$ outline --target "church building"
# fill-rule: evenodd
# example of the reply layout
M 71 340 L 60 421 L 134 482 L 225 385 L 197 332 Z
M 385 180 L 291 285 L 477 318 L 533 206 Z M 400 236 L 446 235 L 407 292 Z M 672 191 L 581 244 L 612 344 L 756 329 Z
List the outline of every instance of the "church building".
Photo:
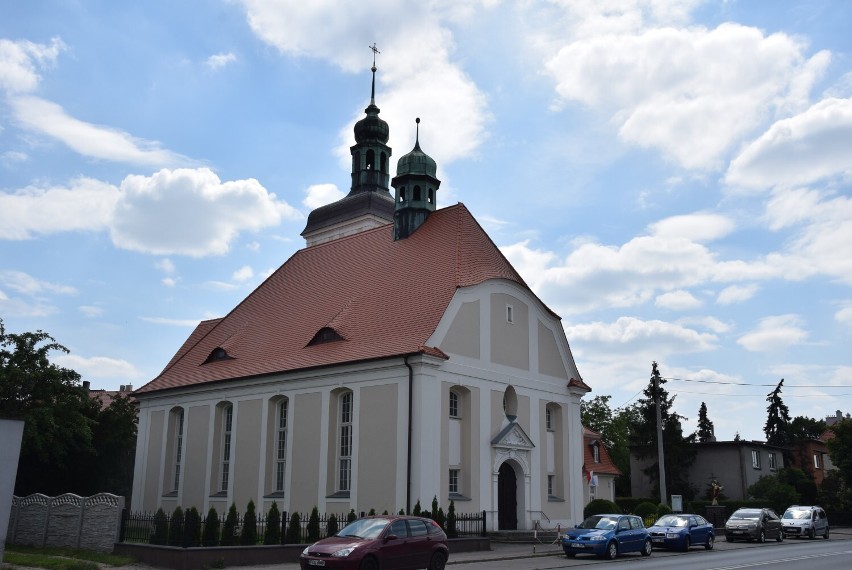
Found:
M 535 295 L 462 203 L 438 210 L 436 162 L 420 149 L 419 130 L 412 151 L 398 159 L 395 177 L 390 174 L 389 128 L 375 104 L 375 62 L 370 104 L 354 128 L 350 192 L 345 198 L 312 211 L 302 234 L 307 243 L 225 316 L 200 323 L 157 377 L 133 393 L 140 405 L 132 509 L 149 511 L 194 506 L 204 513 L 212 506 L 222 513 L 233 503 L 242 512 L 251 498 L 262 513 L 275 501 L 281 511 L 307 513 L 316 505 L 321 513 L 412 510 L 418 500 L 427 509 L 435 496 L 445 511 L 452 499 L 458 512 L 486 512 L 490 530 L 564 527 L 582 521 L 584 455 L 579 401 L 591 389 L 581 380 L 559 318 Z

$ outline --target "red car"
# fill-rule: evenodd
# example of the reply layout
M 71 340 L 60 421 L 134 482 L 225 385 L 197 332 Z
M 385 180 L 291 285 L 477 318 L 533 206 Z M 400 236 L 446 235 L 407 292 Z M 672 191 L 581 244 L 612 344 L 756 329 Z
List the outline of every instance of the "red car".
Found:
M 444 570 L 449 554 L 446 535 L 439 525 L 430 519 L 411 516 L 373 516 L 356 520 L 345 527 L 334 536 L 323 539 L 305 548 L 300 557 L 300 569 L 307 570 L 322 568 L 348 570 L 418 570 L 422 569 Z

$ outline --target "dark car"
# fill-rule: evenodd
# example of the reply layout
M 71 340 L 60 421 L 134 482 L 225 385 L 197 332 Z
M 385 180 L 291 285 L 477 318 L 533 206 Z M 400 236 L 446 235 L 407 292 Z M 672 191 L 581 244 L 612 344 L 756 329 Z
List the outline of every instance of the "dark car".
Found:
M 613 560 L 620 554 L 630 552 L 639 552 L 644 556 L 649 556 L 652 552 L 652 546 L 648 531 L 645 527 L 640 517 L 633 515 L 609 514 L 592 515 L 563 535 L 562 540 L 563 550 L 567 557 L 572 558 L 579 553 L 589 553 Z
M 305 548 L 300 557 L 300 568 L 304 570 L 320 568 L 348 570 L 412 570 L 417 569 L 444 570 L 449 554 L 446 535 L 439 525 L 430 519 L 410 516 L 375 516 L 358 519 L 346 526 L 334 536 L 323 539 Z
M 727 541 L 732 542 L 737 539 L 755 540 L 762 543 L 769 538 L 774 538 L 779 542 L 785 539 L 780 517 L 771 509 L 765 508 L 741 508 L 734 512 L 728 520 L 725 527 Z
M 715 533 L 713 525 L 699 515 L 687 514 L 669 514 L 661 517 L 648 529 L 652 543 L 655 548 L 667 548 L 688 551 L 691 546 L 702 545 L 708 550 L 714 549 Z

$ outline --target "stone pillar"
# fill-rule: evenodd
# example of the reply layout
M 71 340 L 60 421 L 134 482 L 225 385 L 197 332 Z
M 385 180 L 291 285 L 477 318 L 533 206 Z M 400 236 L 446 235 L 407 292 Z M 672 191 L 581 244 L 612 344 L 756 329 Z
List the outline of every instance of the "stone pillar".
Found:
M 0 565 L 3 561 L 4 547 L 6 541 L 17 470 L 18 466 L 24 424 L 23 420 L 0 418 Z
M 727 507 L 718 505 L 708 505 L 706 508 L 706 514 L 705 518 L 716 528 L 723 528 L 727 519 L 726 512 Z

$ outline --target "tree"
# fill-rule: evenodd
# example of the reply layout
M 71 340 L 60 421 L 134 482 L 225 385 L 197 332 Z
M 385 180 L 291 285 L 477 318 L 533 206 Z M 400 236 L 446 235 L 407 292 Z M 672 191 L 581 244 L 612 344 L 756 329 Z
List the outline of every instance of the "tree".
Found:
M 827 428 L 825 421 L 811 418 L 804 416 L 796 416 L 791 421 L 789 427 L 790 441 L 813 440 L 818 439 Z
M 630 496 L 630 427 L 638 418 L 636 406 L 632 406 L 611 410 L 608 404 L 612 396 L 606 395 L 599 395 L 589 401 L 581 401 L 581 421 L 584 426 L 600 434 L 602 443 L 606 448 L 613 462 L 623 474 L 615 480 L 617 496 Z
M 309 543 L 314 543 L 320 539 L 320 523 L 319 514 L 317 506 L 314 506 L 310 514 L 307 526 L 307 537 Z
M 293 512 L 290 518 L 286 533 L 286 544 L 299 544 L 302 542 L 301 535 L 301 524 L 300 517 L 298 512 Z
M 763 476 L 755 483 L 748 488 L 748 493 L 752 498 L 763 500 L 778 513 L 783 513 L 786 508 L 790 505 L 799 503 L 801 497 L 794 487 L 785 481 L 778 474 Z
M 264 545 L 278 544 L 280 543 L 281 533 L 281 515 L 276 502 L 273 501 L 267 516 L 266 527 L 264 533 Z
M 219 539 L 220 523 L 218 513 L 214 507 L 210 507 L 203 526 L 202 541 L 202 546 L 219 546 Z
M 847 419 L 834 424 L 831 429 L 835 436 L 826 442 L 830 457 L 832 462 L 838 471 L 848 490 L 852 490 L 852 420 Z
M 660 375 L 657 363 L 653 362 L 650 382 L 643 392 L 645 397 L 637 403 L 637 415 L 633 420 L 630 427 L 630 440 L 638 459 L 654 459 L 643 471 L 651 480 L 655 486 L 656 492 L 659 496 L 659 465 L 657 459 L 657 418 L 655 396 L 659 395 L 660 419 L 662 424 L 665 472 L 668 493 L 681 495 L 688 501 L 695 496 L 696 490 L 690 483 L 687 476 L 688 468 L 695 460 L 696 451 L 693 446 L 694 436 L 684 437 L 681 420 L 686 419 L 673 411 L 674 396 L 670 397 L 664 386 L 667 381 Z
M 235 504 L 233 502 L 228 511 L 222 530 L 220 545 L 225 546 L 237 545 L 237 538 L 238 515 Z
M 712 421 L 710 421 L 707 415 L 707 408 L 705 402 L 702 402 L 699 411 L 696 436 L 699 442 L 706 442 L 715 441 L 714 429 L 714 425 Z
M 254 502 L 250 499 L 247 505 L 247 509 L 243 519 L 243 524 L 240 533 L 240 545 L 253 545 L 257 544 L 257 519 Z
M 784 403 L 780 396 L 784 380 L 783 377 L 774 390 L 768 394 L 766 399 L 769 403 L 767 409 L 768 415 L 764 430 L 768 443 L 772 445 L 785 446 L 789 443 L 790 439 L 789 423 L 790 425 L 789 409 Z
M 7 333 L 0 318 L 0 416 L 19 417 L 25 419 L 25 424 L 14 494 L 24 496 L 37 492 L 54 495 L 70 492 L 85 496 L 100 492 L 129 496 L 131 490 L 136 436 L 136 406 L 127 398 L 116 398 L 108 408 L 101 410 L 101 401 L 91 398 L 78 373 L 49 362 L 53 352 L 68 353 L 67 349 L 45 332 Z

